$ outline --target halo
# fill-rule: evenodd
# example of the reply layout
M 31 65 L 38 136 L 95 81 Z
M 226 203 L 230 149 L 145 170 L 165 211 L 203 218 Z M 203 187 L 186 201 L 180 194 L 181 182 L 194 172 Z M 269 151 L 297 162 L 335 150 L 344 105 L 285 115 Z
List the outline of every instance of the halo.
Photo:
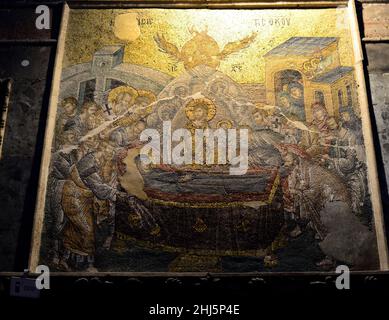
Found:
M 213 102 L 209 99 L 205 98 L 198 98 L 200 99 L 195 99 L 190 101 L 185 107 L 185 113 L 188 118 L 190 118 L 190 116 L 193 112 L 195 107 L 199 105 L 205 105 L 207 108 L 207 121 L 209 121 L 213 119 L 216 114 L 216 107 Z
M 150 102 L 145 111 L 147 113 L 145 114 L 150 114 L 153 110 L 153 104 L 157 99 L 155 94 L 149 91 L 145 90 L 138 89 L 137 92 L 137 97 L 135 97 L 135 99 L 138 97 L 145 97 L 149 99 L 150 101 Z
M 230 130 L 233 126 L 233 122 L 231 120 L 227 119 L 223 119 L 217 122 L 217 128 L 220 128 L 222 124 L 227 124 L 229 127 Z
M 77 99 L 71 96 L 64 98 L 61 103 L 61 107 L 63 107 L 67 104 L 72 104 L 76 106 L 77 108 L 78 103 Z
M 120 86 L 111 90 L 108 95 L 108 102 L 111 104 L 115 102 L 117 98 L 118 95 L 122 93 L 129 93 L 132 99 L 131 105 L 135 100 L 135 99 L 138 95 L 138 94 L 137 90 L 130 86 Z
M 150 91 L 138 89 L 137 92 L 137 97 L 134 98 L 140 97 L 144 97 L 148 98 L 151 102 L 152 103 L 156 101 L 156 97 L 155 94 Z
M 183 81 L 178 81 L 180 82 L 177 82 L 173 84 L 172 85 L 169 90 L 169 96 L 174 96 L 174 92 L 177 88 L 184 87 L 186 89 L 187 93 L 188 96 L 189 94 L 189 89 L 187 83 Z
M 175 111 L 174 107 L 169 104 L 170 101 L 168 100 L 160 100 L 157 105 L 157 106 L 156 110 L 160 119 L 162 118 L 161 115 L 162 109 L 166 106 L 174 112 L 175 112 Z
M 216 77 L 209 83 L 207 88 L 209 93 L 210 91 L 211 93 L 211 87 L 216 84 L 220 83 L 225 85 L 226 86 L 225 90 L 228 94 L 229 88 L 229 84 L 226 79 L 225 79 L 221 77 Z

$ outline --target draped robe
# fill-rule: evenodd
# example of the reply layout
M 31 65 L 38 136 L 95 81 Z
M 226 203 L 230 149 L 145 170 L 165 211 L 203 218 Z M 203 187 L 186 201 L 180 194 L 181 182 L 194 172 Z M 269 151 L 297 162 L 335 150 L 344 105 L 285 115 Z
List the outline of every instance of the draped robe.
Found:
M 87 153 L 71 168 L 70 177 L 63 185 L 62 204 L 64 214 L 67 218 L 67 222 L 63 230 L 63 244 L 64 248 L 76 254 L 84 256 L 94 255 L 95 249 L 96 201 L 107 200 L 115 201 L 116 189 L 104 183 L 98 173 L 98 168 L 93 153 Z

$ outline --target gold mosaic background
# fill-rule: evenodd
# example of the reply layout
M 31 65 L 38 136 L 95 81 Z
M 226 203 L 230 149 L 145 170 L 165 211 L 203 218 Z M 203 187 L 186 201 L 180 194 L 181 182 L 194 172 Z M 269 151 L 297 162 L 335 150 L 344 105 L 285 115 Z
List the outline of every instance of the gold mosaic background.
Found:
M 193 37 L 190 30 L 204 31 L 207 27 L 209 36 L 216 40 L 221 50 L 227 43 L 239 40 L 256 32 L 257 36 L 254 42 L 248 47 L 223 59 L 218 69 L 240 83 L 264 83 L 264 54 L 293 36 L 340 37 L 339 45 L 340 61 L 342 65 L 352 65 L 352 47 L 349 26 L 345 7 L 334 9 L 285 9 L 251 10 L 160 9 L 102 10 L 71 10 L 69 25 L 66 41 L 64 67 L 80 63 L 91 61 L 94 52 L 103 46 L 119 44 L 125 45 L 125 51 L 124 62 L 138 64 L 153 68 L 171 75 L 176 76 L 184 71 L 183 63 L 177 62 L 166 54 L 160 51 L 153 38 L 158 33 L 163 34 L 167 40 L 181 49 L 184 44 Z

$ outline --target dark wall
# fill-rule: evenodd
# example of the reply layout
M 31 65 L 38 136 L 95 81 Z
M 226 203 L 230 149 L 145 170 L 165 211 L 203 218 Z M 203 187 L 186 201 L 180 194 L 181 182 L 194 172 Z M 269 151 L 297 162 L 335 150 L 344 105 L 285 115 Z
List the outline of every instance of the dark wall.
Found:
M 0 79 L 12 79 L 12 84 L 3 144 L 3 155 L 0 161 L 0 271 L 22 271 L 27 268 L 36 196 L 37 190 L 44 131 L 46 119 L 51 80 L 58 28 L 62 7 L 61 5 L 52 6 L 52 24 L 50 30 L 39 30 L 35 28 L 35 5 L 17 8 L 0 8 Z

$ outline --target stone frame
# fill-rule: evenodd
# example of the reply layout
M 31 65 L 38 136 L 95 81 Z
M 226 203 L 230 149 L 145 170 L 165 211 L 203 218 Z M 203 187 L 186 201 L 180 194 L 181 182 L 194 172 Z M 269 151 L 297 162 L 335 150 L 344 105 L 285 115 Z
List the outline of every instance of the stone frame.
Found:
M 1 106 L 0 131 L 0 161 L 2 157 L 2 149 L 4 140 L 6 123 L 7 117 L 10 98 L 12 87 L 12 79 L 2 79 L 0 80 L 1 92 L 1 96 L 0 94 L 1 102 L 0 100 Z

